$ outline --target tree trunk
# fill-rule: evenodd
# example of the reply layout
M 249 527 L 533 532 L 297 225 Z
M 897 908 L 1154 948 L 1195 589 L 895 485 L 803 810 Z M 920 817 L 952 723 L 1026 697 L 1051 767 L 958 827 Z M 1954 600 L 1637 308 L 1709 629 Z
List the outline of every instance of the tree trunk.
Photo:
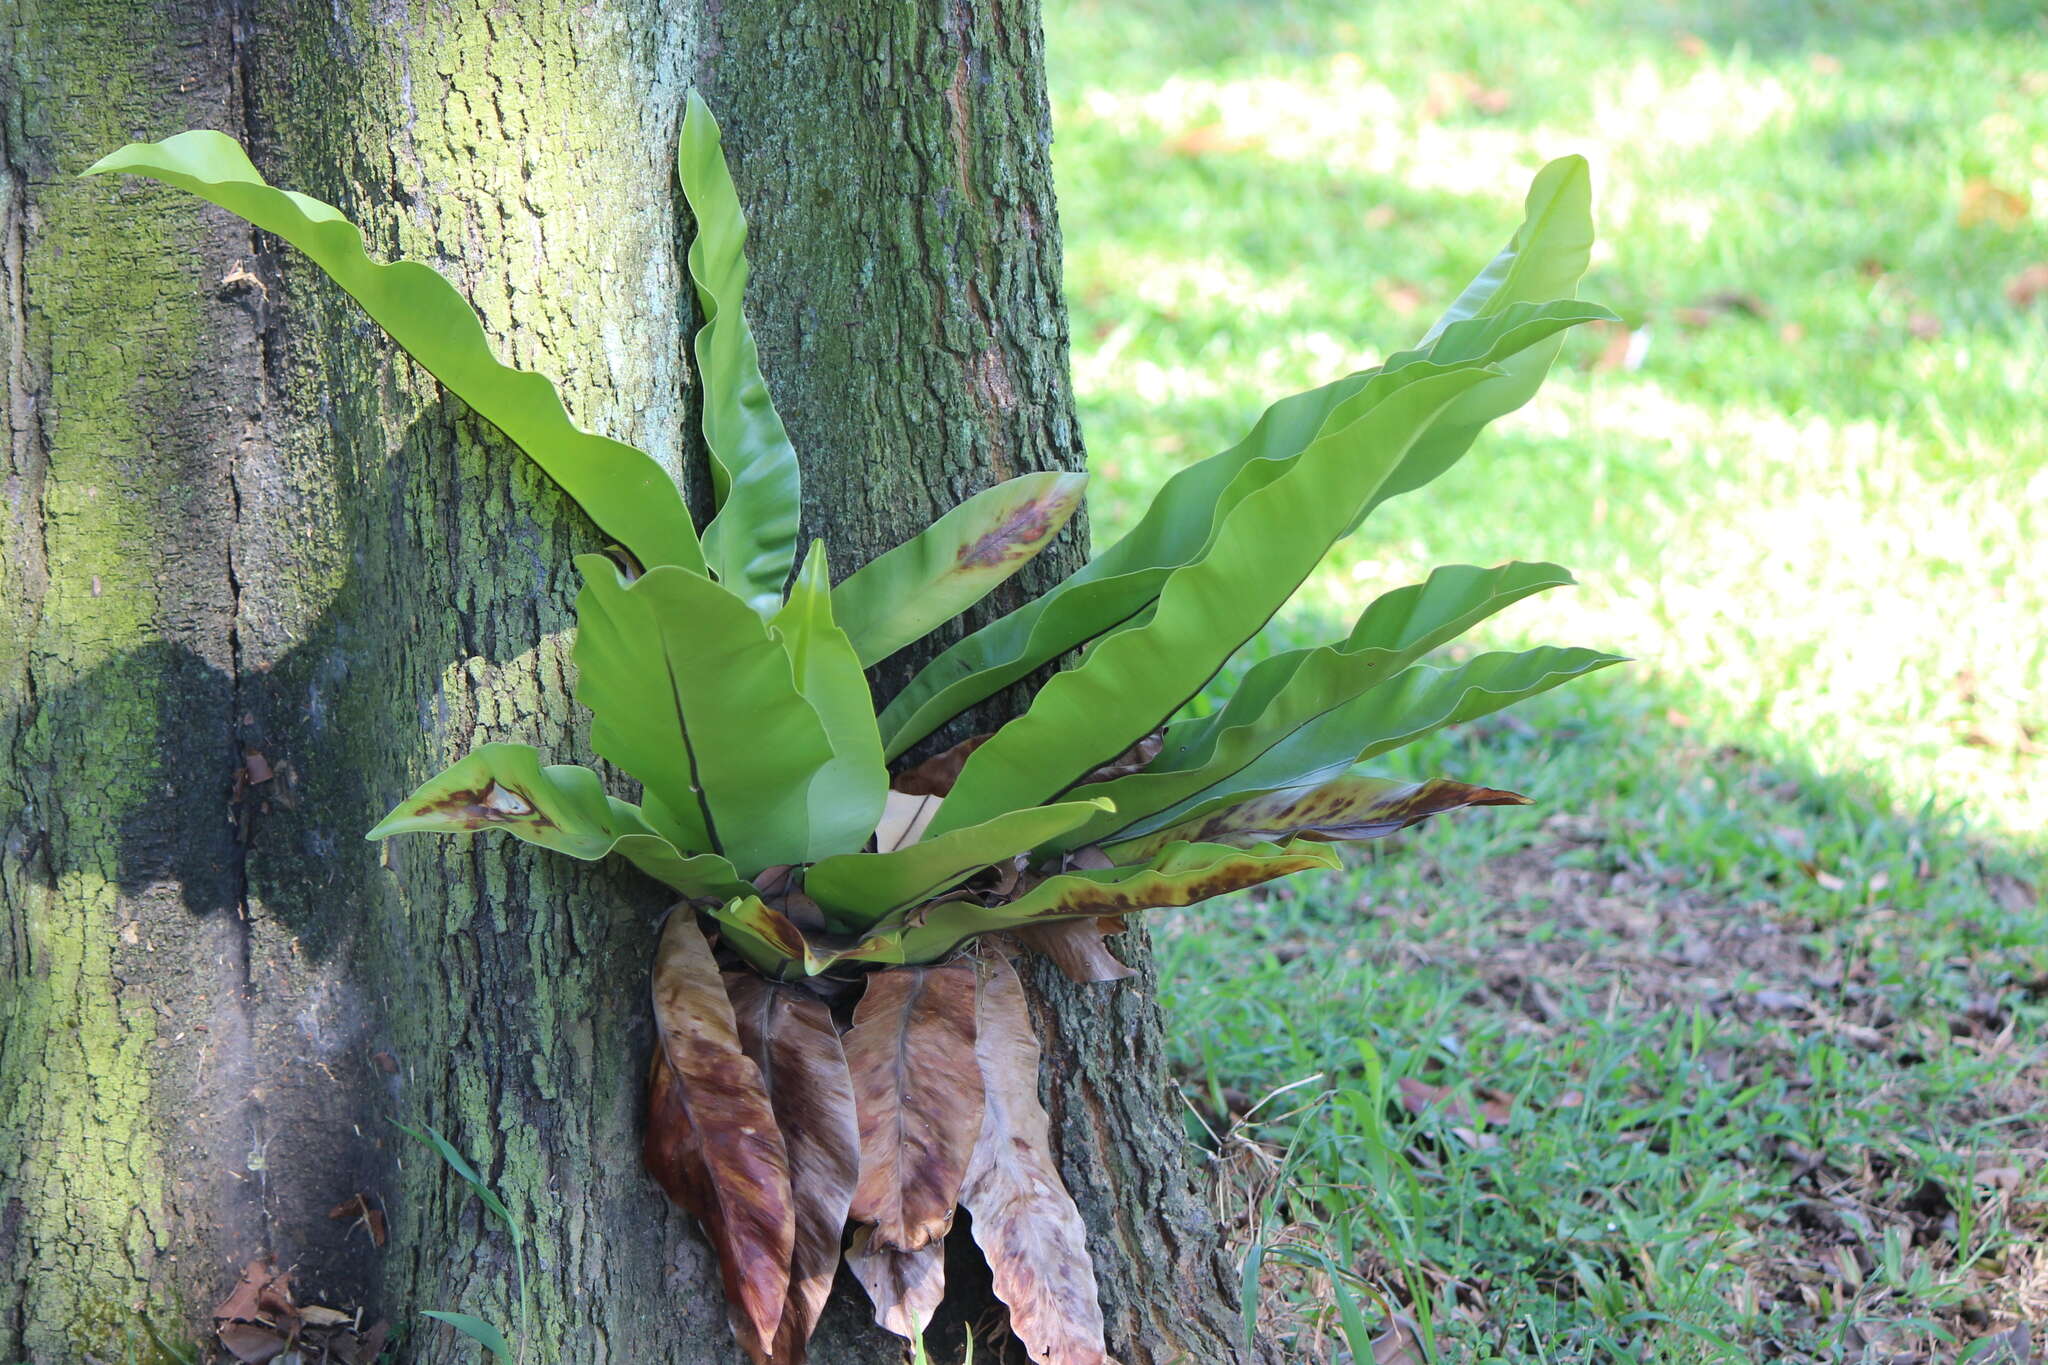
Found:
M 555 375 L 579 422 L 642 445 L 689 480 L 698 464 L 672 156 L 683 92 L 696 84 L 717 108 L 754 232 L 750 300 L 770 382 L 806 461 L 807 521 L 843 574 L 988 483 L 1032 469 L 1078 467 L 1034 4 L 451 3 L 427 6 L 0 1 L 0 334 L 10 407 L 0 519 L 0 1028 L 0 1361 L 121 1360 L 144 1315 L 169 1339 L 202 1339 L 208 1310 L 251 1258 L 296 1266 L 300 1299 L 412 1318 L 431 1307 L 517 1322 L 511 1244 L 459 1182 L 387 1121 L 434 1123 L 476 1162 L 529 1232 L 533 1359 L 679 1364 L 736 1361 L 709 1252 L 638 1167 L 637 1116 L 647 1049 L 646 968 L 660 896 L 647 884 L 499 840 L 363 842 L 359 834 L 413 784 L 482 739 L 523 739 L 566 761 L 589 754 L 585 722 L 569 705 L 570 556 L 602 542 L 544 477 L 407 363 L 299 257 L 173 190 L 70 177 L 127 138 L 211 125 L 243 137 L 271 180 L 341 205 L 381 253 L 429 261 L 458 281 L 508 360 Z M 1230 1278 L 1187 1170 L 1163 1080 L 1151 982 L 1072 989 L 1038 974 L 1050 1106 L 1124 1363 L 1238 1360 Z M 813 1358 L 852 1365 L 901 1357 L 844 1283 Z M 1079 561 L 1078 529 L 995 604 L 1007 607 Z M 360 1193 L 390 1214 L 388 1246 L 327 1212 Z M 468 1361 L 476 1348 L 422 1323 L 405 1359 Z M 986 1320 L 986 1287 L 961 1282 L 953 1297 L 966 1321 Z M 877 675 L 884 695 L 907 676 L 908 659 Z

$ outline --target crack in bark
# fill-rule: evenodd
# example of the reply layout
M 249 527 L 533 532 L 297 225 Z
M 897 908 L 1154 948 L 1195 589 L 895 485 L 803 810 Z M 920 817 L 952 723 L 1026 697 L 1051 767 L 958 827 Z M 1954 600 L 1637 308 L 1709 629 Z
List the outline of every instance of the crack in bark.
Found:
M 230 503 L 225 531 L 224 566 L 228 593 L 226 628 L 228 671 L 226 734 L 230 749 L 231 793 L 238 795 L 231 875 L 233 953 L 232 1007 L 239 1035 L 247 1045 L 257 1032 L 252 1006 L 254 982 L 249 856 L 255 831 L 250 806 L 258 799 L 247 781 L 250 735 L 245 733 L 245 662 L 242 636 L 243 588 L 240 561 L 245 509 L 239 468 L 251 445 L 265 442 L 277 384 L 271 362 L 276 326 L 267 284 L 258 274 L 253 312 L 255 329 L 256 411 L 244 418 L 244 439 L 225 451 L 225 481 Z M 251 0 L 238 0 L 228 18 L 230 46 L 227 74 L 241 142 L 249 145 L 255 124 L 248 36 L 254 13 Z M 263 1260 L 273 1263 L 275 1253 L 267 1164 L 257 1173 L 259 1193 L 257 1226 Z M 250 1086 L 237 1101 L 256 1150 L 268 1143 L 260 1136 L 265 1115 L 258 1086 Z M 251 226 L 246 235 L 252 267 L 265 255 L 261 234 Z

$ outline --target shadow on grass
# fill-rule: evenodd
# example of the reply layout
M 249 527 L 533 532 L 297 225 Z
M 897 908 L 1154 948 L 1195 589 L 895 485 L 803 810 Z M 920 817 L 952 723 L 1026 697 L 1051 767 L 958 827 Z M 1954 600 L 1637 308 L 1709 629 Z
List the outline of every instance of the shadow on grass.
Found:
M 1629 1359 L 1688 1360 L 1706 1338 L 1730 1359 L 1823 1357 L 1874 1340 L 1948 1353 L 2038 1310 L 2027 1248 L 2043 1235 L 2040 1180 L 2048 1139 L 2048 911 L 2039 842 L 1987 835 L 1936 804 L 1902 800 L 1869 773 L 1825 771 L 1802 758 L 1797 737 L 1717 731 L 1685 717 L 1699 697 L 1630 677 L 1626 665 L 1374 763 L 1393 774 L 1448 776 L 1527 791 L 1540 805 L 1449 816 L 1376 845 L 1347 872 L 1181 912 L 1157 937 L 1179 1073 L 1208 1130 L 1228 1135 L 1216 1164 L 1247 1241 L 1299 1237 L 1327 1247 L 1413 1316 L 1421 1294 L 1457 1360 L 1618 1345 Z M 1268 1327 L 1313 1361 L 1328 1291 L 1281 1274 L 1266 1285 Z M 1234 1130 L 1231 1123 L 1276 1086 L 1319 1077 Z

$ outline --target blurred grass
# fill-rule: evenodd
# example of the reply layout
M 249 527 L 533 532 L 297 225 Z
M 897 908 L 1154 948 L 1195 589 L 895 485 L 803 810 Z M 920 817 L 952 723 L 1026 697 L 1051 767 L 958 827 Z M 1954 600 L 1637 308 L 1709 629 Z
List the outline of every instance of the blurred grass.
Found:
M 1335 556 L 1275 637 L 1335 636 L 1372 596 L 1444 562 L 1555 559 L 1584 585 L 1522 604 L 1476 638 L 1484 646 L 1550 642 L 1618 649 L 1639 660 L 1406 755 L 1394 766 L 1520 788 L 1543 803 L 1418 829 L 1345 879 L 1160 921 L 1181 1068 L 1220 1131 L 1248 1097 L 1316 1075 L 1220 1140 L 1218 1163 L 1239 1176 L 1245 1239 L 1311 1240 L 1421 1327 L 1430 1353 L 1456 1360 L 1959 1359 L 2048 1303 L 2042 1233 L 2048 921 L 2040 896 L 2048 797 L 2048 456 L 2048 305 L 2016 284 L 2048 257 L 2048 25 L 2036 4 L 1193 3 L 1058 1 L 1046 15 L 1076 374 L 1092 456 L 1098 541 L 1114 538 L 1168 471 L 1234 441 L 1264 404 L 1408 345 L 1513 227 L 1527 178 L 1544 159 L 1576 150 L 1593 160 L 1602 242 L 1583 292 L 1624 314 L 1628 328 L 1574 338 L 1544 394 L 1429 490 L 1391 503 Z M 1327 1275 L 1271 1262 L 1264 1323 L 1305 1360 L 1335 1348 Z M 1472 1087 L 1498 1092 L 1487 1125 Z

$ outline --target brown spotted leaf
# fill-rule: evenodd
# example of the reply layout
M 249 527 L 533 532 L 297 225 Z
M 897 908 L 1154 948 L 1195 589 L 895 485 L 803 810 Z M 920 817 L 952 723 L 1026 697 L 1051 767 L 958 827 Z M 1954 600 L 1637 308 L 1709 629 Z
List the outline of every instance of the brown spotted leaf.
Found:
M 892 790 L 906 795 L 943 797 L 949 792 L 972 753 L 992 737 L 992 733 L 984 733 L 969 738 L 895 776 L 891 782 Z
M 846 1255 L 848 1267 L 866 1290 L 875 1308 L 875 1321 L 885 1329 L 912 1342 L 918 1341 L 944 1296 L 944 1241 L 939 1239 L 914 1252 L 901 1252 L 873 1245 L 871 1227 L 857 1227 Z
M 1036 556 L 1068 522 L 1081 503 L 1087 480 L 1083 474 L 1052 471 L 1023 475 L 980 492 L 946 514 L 912 540 L 872 560 L 832 589 L 833 614 L 854 644 L 862 666 L 871 666 L 961 614 Z
M 1270 792 L 1111 847 L 1109 853 L 1123 863 L 1146 858 L 1176 841 L 1239 845 L 1286 841 L 1297 838 L 1326 842 L 1362 841 L 1383 837 L 1437 814 L 1470 806 L 1530 804 L 1529 797 L 1440 778 L 1414 784 L 1385 778 L 1346 776 L 1325 783 Z
M 1301 871 L 1340 867 L 1336 854 L 1310 843 L 1295 842 L 1283 847 L 1269 844 L 1243 848 L 1214 844 L 1175 843 L 1143 862 L 1129 861 L 1103 869 L 1072 870 L 1042 879 L 1011 901 L 990 905 L 971 900 L 946 900 L 926 904 L 902 925 L 888 925 L 835 956 L 846 961 L 899 962 L 935 962 L 976 935 L 1062 920 L 1116 916 L 1140 909 L 1184 906 Z
M 756 1359 L 767 1359 L 783 1314 L 796 1232 L 787 1152 L 758 1067 L 742 1049 L 734 1013 L 711 950 L 688 907 L 678 907 L 670 916 L 657 952 L 653 977 L 653 1000 L 659 1043 L 651 1086 L 644 1155 L 648 1168 L 675 1202 L 699 1219 L 718 1255 L 729 1307 L 740 1342 Z
M 646 874 L 693 899 L 727 899 L 752 890 L 725 857 L 707 851 L 682 849 L 654 829 L 640 808 L 608 796 L 597 773 L 574 765 L 542 765 L 537 751 L 522 744 L 487 743 L 420 787 L 367 834 L 372 840 L 413 832 L 463 833 L 499 830 L 527 842 L 589 862 L 618 852 Z
M 771 1355 L 778 1365 L 801 1365 L 839 1264 L 843 1232 L 859 1172 L 860 1140 L 851 1075 L 828 1005 L 807 991 L 766 981 L 750 973 L 728 973 L 724 981 L 735 1012 L 742 1048 L 758 1067 L 787 1150 L 795 1218 L 795 1240 L 788 1297 Z
M 1038 1098 L 1040 1051 L 1021 984 L 1012 966 L 998 954 L 986 954 L 977 1018 L 976 1054 L 985 1094 L 981 1129 L 961 1192 L 961 1203 L 972 1213 L 972 1231 L 990 1266 L 995 1293 L 1009 1307 L 1012 1330 L 1038 1365 L 1102 1365 L 1107 1360 L 1093 1267 L 1079 1210 L 1063 1185 L 1051 1154 L 1048 1116 Z
M 815 974 L 828 960 L 820 956 L 812 942 L 787 915 L 758 897 L 749 895 L 708 908 L 707 912 L 720 927 L 721 942 L 743 958 L 758 971 L 781 979 L 794 973 Z
M 1106 946 L 1104 937 L 1121 932 L 1124 927 L 1120 917 L 1105 916 L 1094 919 L 1062 920 L 1026 926 L 1016 931 L 1016 937 L 1023 943 L 1050 958 L 1070 981 L 1083 984 L 1117 981 L 1134 975 L 1134 971 L 1115 957 Z
M 889 969 L 871 973 L 843 1043 L 855 1090 L 860 1129 L 860 1175 L 851 1210 L 853 1220 L 875 1226 L 873 1245 L 891 1250 L 916 1251 L 944 1235 L 950 1227 L 965 1170 L 979 1130 L 982 1102 L 980 1074 L 974 1053 L 977 974 L 971 966 Z

